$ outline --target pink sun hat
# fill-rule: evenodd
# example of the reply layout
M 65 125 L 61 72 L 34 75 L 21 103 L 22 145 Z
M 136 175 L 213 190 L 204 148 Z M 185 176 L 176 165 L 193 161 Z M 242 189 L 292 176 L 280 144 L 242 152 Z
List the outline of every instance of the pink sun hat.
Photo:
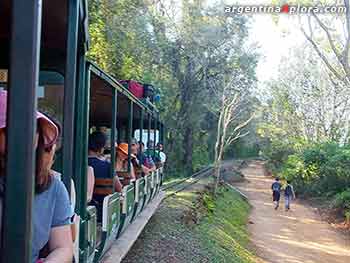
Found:
M 59 131 L 57 126 L 46 116 L 38 111 L 36 113 L 36 118 L 43 131 L 44 143 L 45 147 L 49 147 L 53 145 L 57 140 L 59 135 Z M 3 90 L 0 90 L 0 129 L 2 129 L 6 127 L 7 100 L 7 91 Z

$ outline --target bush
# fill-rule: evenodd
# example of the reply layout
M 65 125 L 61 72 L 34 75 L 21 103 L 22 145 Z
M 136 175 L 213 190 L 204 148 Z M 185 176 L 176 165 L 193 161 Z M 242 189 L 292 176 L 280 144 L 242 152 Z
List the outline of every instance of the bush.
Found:
M 207 193 L 207 192 L 203 194 L 203 206 L 207 209 L 208 213 L 212 214 L 214 212 L 215 206 L 215 201 L 211 193 Z
M 299 153 L 295 154 L 289 155 L 287 159 L 282 166 L 281 172 L 281 176 L 286 179 L 293 181 L 296 191 L 303 195 L 312 196 L 322 196 L 331 197 L 340 192 L 344 191 L 350 183 L 350 150 L 330 143 L 309 146 Z
M 342 147 L 334 143 L 325 143 L 309 145 L 300 143 L 293 146 L 290 144 L 273 142 L 270 146 L 269 150 L 265 152 L 269 160 L 267 168 L 275 174 L 287 180 L 291 180 L 297 193 L 304 196 L 311 197 L 317 197 L 326 198 L 329 200 L 333 200 L 332 204 L 333 208 L 341 209 L 344 215 L 350 212 L 350 145 Z
M 348 189 L 340 193 L 336 194 L 333 204 L 333 207 L 336 208 L 341 209 L 345 211 L 350 211 L 350 188 L 348 188 Z

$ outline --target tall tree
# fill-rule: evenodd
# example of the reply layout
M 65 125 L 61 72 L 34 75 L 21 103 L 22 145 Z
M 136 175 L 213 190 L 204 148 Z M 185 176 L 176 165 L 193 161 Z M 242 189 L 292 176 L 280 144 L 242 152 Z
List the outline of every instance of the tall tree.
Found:
M 219 98 L 213 96 L 213 89 L 210 83 L 220 76 L 230 76 L 238 65 L 245 64 L 247 51 L 242 48 L 247 37 L 247 19 L 241 16 L 233 17 L 223 16 L 223 7 L 209 8 L 204 1 L 194 0 L 171 1 L 153 0 L 122 0 L 118 1 L 108 0 L 89 0 L 91 12 L 91 31 L 92 47 L 90 53 L 90 58 L 98 62 L 106 70 L 119 79 L 130 78 L 145 82 L 149 82 L 155 85 L 162 97 L 161 102 L 158 106 L 168 131 L 168 140 L 167 149 L 171 164 L 170 168 L 180 168 L 182 172 L 189 174 L 201 164 L 209 163 L 209 153 L 215 148 L 213 143 L 203 144 L 204 141 L 216 141 L 211 137 L 216 135 L 217 118 L 208 109 L 208 105 L 217 103 Z M 253 73 L 256 63 L 250 68 Z

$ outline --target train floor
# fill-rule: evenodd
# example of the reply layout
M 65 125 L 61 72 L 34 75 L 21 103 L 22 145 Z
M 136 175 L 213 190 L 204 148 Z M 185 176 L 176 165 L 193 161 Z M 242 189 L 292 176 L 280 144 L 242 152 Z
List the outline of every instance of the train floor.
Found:
M 236 185 L 241 191 L 247 195 L 253 207 L 250 218 L 249 230 L 252 242 L 258 256 L 270 263 L 334 263 L 346 263 L 350 262 L 350 237 L 346 236 L 334 229 L 327 223 L 321 220 L 320 216 L 316 213 L 315 209 L 302 202 L 298 202 L 292 203 L 291 211 L 285 212 L 283 208 L 283 200 L 279 210 L 275 211 L 272 203 L 270 187 L 272 183 L 272 178 L 264 176 L 262 161 L 249 162 L 249 166 L 241 170 L 247 180 Z

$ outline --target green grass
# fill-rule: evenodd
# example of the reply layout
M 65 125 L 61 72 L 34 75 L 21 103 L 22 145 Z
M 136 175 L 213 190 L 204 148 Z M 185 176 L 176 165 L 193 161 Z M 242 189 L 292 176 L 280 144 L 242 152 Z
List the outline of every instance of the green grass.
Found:
M 247 248 L 249 241 L 249 237 L 247 231 L 247 222 L 250 209 L 249 204 L 242 199 L 236 191 L 223 186 L 219 190 L 218 194 L 216 198 L 209 194 L 206 194 L 203 199 L 203 204 L 207 207 L 209 212 L 207 216 L 202 219 L 200 223 L 196 228 L 202 244 L 207 250 L 210 255 L 211 261 L 209 262 L 222 262 L 245 263 L 256 262 L 256 258 Z
M 244 263 L 257 263 L 254 257 L 246 248 L 248 244 L 248 237 L 246 227 L 247 218 L 249 213 L 249 205 L 235 192 L 225 187 L 221 187 L 218 196 L 215 200 L 207 190 L 203 193 L 199 190 L 193 189 L 189 191 L 180 192 L 166 199 L 162 204 L 150 221 L 128 255 L 123 261 L 123 263 L 140 263 L 151 262 L 166 263 L 170 262 L 193 263 L 217 263 L 221 262 Z M 202 179 L 201 183 L 207 185 L 211 182 L 213 182 L 212 178 Z

